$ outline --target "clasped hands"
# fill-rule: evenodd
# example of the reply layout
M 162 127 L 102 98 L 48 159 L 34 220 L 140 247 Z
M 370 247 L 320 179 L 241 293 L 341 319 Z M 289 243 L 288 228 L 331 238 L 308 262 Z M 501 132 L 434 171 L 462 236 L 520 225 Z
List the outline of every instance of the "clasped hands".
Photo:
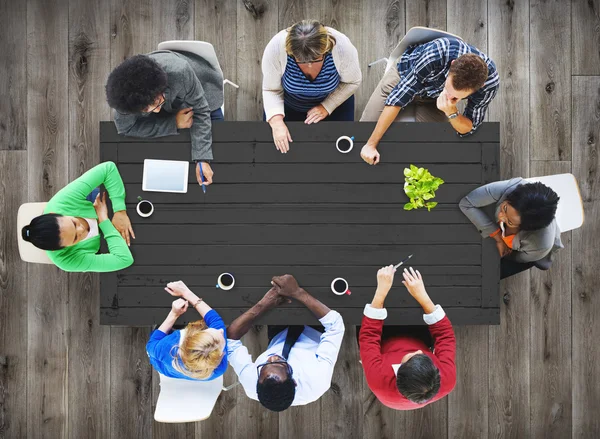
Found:
M 272 287 L 261 300 L 261 303 L 268 308 L 273 308 L 285 303 L 291 303 L 291 299 L 300 300 L 306 293 L 299 285 L 296 279 L 291 274 L 287 274 L 280 276 L 273 276 L 271 283 Z

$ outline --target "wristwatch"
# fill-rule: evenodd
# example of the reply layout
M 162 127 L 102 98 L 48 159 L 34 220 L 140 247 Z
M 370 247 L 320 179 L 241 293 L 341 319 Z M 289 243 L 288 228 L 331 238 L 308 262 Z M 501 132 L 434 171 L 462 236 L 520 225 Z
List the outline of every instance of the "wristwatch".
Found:
M 447 116 L 449 120 L 456 118 L 459 114 L 458 112 L 459 111 L 455 112 Z

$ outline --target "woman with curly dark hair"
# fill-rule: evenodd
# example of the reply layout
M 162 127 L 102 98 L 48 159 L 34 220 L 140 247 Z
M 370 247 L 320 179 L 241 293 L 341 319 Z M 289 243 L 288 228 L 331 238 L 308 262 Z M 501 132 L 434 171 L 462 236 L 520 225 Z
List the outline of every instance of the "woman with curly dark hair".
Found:
M 539 182 L 527 183 L 522 177 L 491 183 L 473 190 L 460 201 L 459 206 L 462 211 L 477 228 L 484 238 L 489 237 L 495 240 L 501 259 L 501 278 L 506 278 L 535 266 L 541 269 L 550 268 L 552 252 L 563 247 L 560 237 L 560 231 L 555 218 L 559 197 L 552 189 Z M 482 208 L 495 203 L 495 215 L 492 220 Z
M 191 128 L 192 160 L 197 163 L 196 172 L 198 183 L 211 184 L 213 179 L 213 171 L 209 163 L 213 159 L 211 126 L 212 120 L 224 120 L 221 108 L 223 104 L 222 73 L 214 69 L 206 60 L 192 53 L 160 50 L 144 55 L 135 55 L 125 60 L 110 73 L 106 85 L 106 95 L 109 106 L 114 109 L 114 120 L 119 134 L 137 137 L 159 137 L 178 134 L 178 129 Z M 200 167 L 203 167 L 204 183 L 201 178 Z

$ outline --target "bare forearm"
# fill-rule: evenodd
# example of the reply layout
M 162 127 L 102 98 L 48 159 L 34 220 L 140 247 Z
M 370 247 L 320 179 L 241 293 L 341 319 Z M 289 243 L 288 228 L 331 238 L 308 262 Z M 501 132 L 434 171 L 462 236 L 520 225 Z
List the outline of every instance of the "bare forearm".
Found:
M 304 290 L 302 292 L 298 298 L 298 300 L 306 306 L 318 319 L 322 318 L 330 312 L 330 308 L 328 307 Z
M 167 317 L 163 322 L 158 329 L 159 330 L 164 333 L 167 334 L 171 331 L 178 318 L 179 317 L 172 312 L 170 312 Z
M 378 288 L 372 301 L 371 306 L 371 307 L 380 309 L 384 308 L 384 302 L 386 298 L 389 291 L 381 290 L 383 289 Z
M 433 312 L 435 310 L 435 306 L 433 302 L 431 300 L 427 293 L 425 293 L 425 294 L 421 296 L 416 298 L 416 299 L 422 308 L 425 313 L 425 314 L 429 314 Z
M 261 302 L 259 302 L 232 322 L 227 329 L 227 338 L 234 340 L 238 340 L 249 331 L 255 320 L 270 309 Z
M 395 119 L 400 112 L 401 108 L 396 106 L 385 106 L 379 118 L 375 128 L 370 137 L 367 143 L 375 146 L 379 143 L 381 139 Z
M 461 134 L 465 134 L 469 133 L 472 129 L 473 125 L 472 121 L 468 118 L 462 115 L 458 115 L 456 118 L 450 119 L 450 123 L 457 132 Z

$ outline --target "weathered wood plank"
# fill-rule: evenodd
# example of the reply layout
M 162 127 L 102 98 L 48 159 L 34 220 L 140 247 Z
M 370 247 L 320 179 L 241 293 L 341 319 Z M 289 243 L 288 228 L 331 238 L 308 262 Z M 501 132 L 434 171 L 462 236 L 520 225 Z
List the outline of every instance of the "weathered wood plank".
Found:
M 263 119 L 262 78 L 261 62 L 264 50 L 268 42 L 280 29 L 278 23 L 278 2 L 263 0 L 246 0 L 237 2 L 237 23 L 230 25 L 237 28 L 236 56 L 237 64 L 237 84 L 241 87 L 235 91 L 236 121 L 254 121 Z M 264 124 L 265 136 L 265 141 L 272 142 L 271 130 L 268 124 Z M 227 55 L 233 56 L 233 52 Z
M 215 185 L 210 187 L 206 194 L 202 194 L 202 190 L 196 182 L 189 182 L 187 193 L 178 194 L 159 192 L 153 193 L 148 199 L 154 203 L 177 204 L 183 203 L 218 204 L 261 203 L 276 204 L 290 202 L 290 191 L 294 188 L 293 184 L 278 183 L 255 184 L 251 186 L 243 183 L 232 183 Z M 400 183 L 396 185 L 382 184 L 370 184 L 358 185 L 354 183 L 329 184 L 307 183 L 302 185 L 302 191 L 295 191 L 293 199 L 294 203 L 311 203 L 363 204 L 368 202 L 394 204 L 409 202 Z M 458 204 L 464 195 L 477 188 L 480 184 L 443 184 L 436 192 L 435 201 L 439 203 L 449 203 Z M 141 184 L 125 184 L 126 198 L 126 203 L 137 203 L 137 197 L 142 195 Z
M 69 437 L 74 439 L 83 438 L 106 438 L 110 436 L 110 328 L 99 325 L 98 307 L 99 295 L 99 275 L 91 273 L 71 273 L 69 277 L 69 298 L 68 302 L 69 328 Z M 94 3 L 71 0 L 69 6 L 69 179 L 73 180 L 98 163 L 99 121 L 110 119 L 110 111 L 105 99 L 104 84 L 110 68 L 110 37 L 108 32 L 110 9 Z
M 17 243 L 14 234 L 17 226 L 16 222 L 18 207 L 27 200 L 27 151 L 0 151 L 0 168 L 3 177 L 0 181 L 0 265 L 2 269 L 0 273 L 0 438 L 7 439 L 27 436 L 27 394 L 25 390 L 27 386 L 27 339 L 28 327 L 27 318 L 28 306 L 27 269 L 26 264 L 20 260 Z
M 530 313 L 531 337 L 530 366 L 532 371 L 531 378 L 531 433 L 532 437 L 557 438 L 569 437 L 572 427 L 571 360 L 572 339 L 571 334 L 571 239 L 570 232 L 560 234 L 565 248 L 554 255 L 552 267 L 547 272 L 531 268 L 531 304 Z M 531 175 L 550 175 L 571 172 L 571 162 L 548 162 L 532 161 L 531 166 Z
M 340 154 L 335 148 L 334 143 L 314 142 L 301 144 L 284 155 L 278 152 L 271 143 L 243 142 L 233 143 L 217 140 L 214 152 L 215 162 L 219 162 L 219 172 L 228 168 L 224 165 L 238 163 L 258 165 L 265 164 L 291 165 L 301 163 L 310 163 L 343 164 L 347 167 L 365 167 L 354 153 Z M 386 169 L 395 168 L 398 175 L 403 176 L 399 165 L 416 164 L 427 167 L 431 164 L 455 163 L 460 164 L 477 164 L 481 162 L 481 148 L 479 143 L 422 143 L 415 149 L 412 142 L 381 142 L 382 147 L 386 152 L 386 161 L 373 167 L 373 171 L 364 171 L 366 175 L 386 174 Z M 102 148 L 119 147 L 119 163 L 143 163 L 146 158 L 189 161 L 189 143 L 179 141 L 178 137 L 171 137 L 173 143 L 166 144 L 155 139 L 150 143 L 102 143 Z
M 27 106 L 28 194 L 28 201 L 47 201 L 68 182 L 68 106 L 64 104 L 68 93 L 68 2 L 64 0 L 45 1 L 31 0 L 27 4 L 27 88 Z M 68 377 L 66 373 L 68 362 L 68 315 L 67 311 L 68 289 L 68 275 L 57 268 L 49 265 L 27 264 L 28 309 L 27 322 L 27 437 L 40 437 L 66 438 L 68 431 Z
M 600 431 L 600 418 L 590 407 L 600 407 L 600 394 L 595 386 L 591 384 L 595 377 L 600 376 L 600 351 L 597 347 L 597 343 L 600 338 L 600 325 L 593 323 L 600 310 L 600 294 L 598 288 L 598 267 L 600 263 L 600 257 L 598 253 L 597 238 L 600 233 L 600 203 L 597 195 L 600 188 L 600 170 L 597 158 L 600 145 L 600 114 L 598 110 L 600 106 L 600 78 L 596 77 L 573 78 L 573 135 L 572 139 L 573 155 L 573 172 L 578 181 L 581 195 L 584 205 L 586 220 L 582 228 L 572 231 L 572 372 L 573 424 L 572 435 L 576 438 L 592 438 L 595 432 Z
M 436 438 L 446 438 L 448 435 L 448 400 L 445 398 L 417 410 L 403 411 L 398 411 L 395 415 L 395 420 L 394 431 L 398 434 L 404 434 L 406 431 L 410 438 L 420 439 Z
M 195 424 L 195 439 L 217 439 L 221 438 L 226 439 L 235 437 L 236 423 L 240 407 L 246 404 L 250 405 L 254 402 L 244 395 L 245 399 L 238 402 L 238 392 L 244 392 L 238 385 L 228 391 L 223 391 L 219 397 L 211 415 L 208 419 Z M 229 386 L 237 381 L 237 376 L 232 368 L 228 368 L 224 376 L 224 386 Z M 256 421 L 252 416 L 245 419 L 247 425 L 241 425 L 244 421 L 240 421 L 241 431 L 246 432 L 249 424 L 250 425 Z
M 386 245 L 399 242 L 406 244 L 480 244 L 481 238 L 468 224 L 452 225 L 405 225 L 400 229 L 377 225 L 288 225 L 284 224 L 246 225 L 221 225 L 217 224 L 191 225 L 187 224 L 184 228 L 175 228 L 171 225 L 137 225 L 136 230 L 136 242 L 141 244 L 145 243 L 160 244 L 198 244 L 202 245 L 225 244 L 246 245 L 305 244 L 348 244 L 348 236 L 354 236 L 352 242 L 358 244 L 379 244 Z
M 286 262 L 291 265 L 314 265 L 315 261 L 325 265 L 359 265 L 365 261 L 365 254 L 369 255 L 370 260 L 393 261 L 397 260 L 397 255 L 405 255 L 414 254 L 414 260 L 427 260 L 429 265 L 446 265 L 452 257 L 452 263 L 459 265 L 479 265 L 481 260 L 480 246 L 471 244 L 464 245 L 459 248 L 451 245 L 429 245 L 425 247 L 412 245 L 331 245 L 313 246 L 296 245 L 291 252 L 289 247 L 284 245 L 271 245 L 267 246 L 255 245 L 234 246 L 230 245 L 216 245 L 206 246 L 200 253 L 195 246 L 169 245 L 151 246 L 151 252 L 139 243 L 131 249 L 137 265 L 221 265 L 230 264 L 230 266 L 245 265 L 255 265 L 257 254 L 260 254 L 260 262 L 265 265 L 281 265 L 281 254 L 286 254 Z M 205 256 L 206 251 L 210 255 L 210 259 Z
M 0 5 L 0 29 L 2 29 L 2 38 L 3 48 L 0 54 L 0 96 L 4 97 L 0 101 L 0 114 L 2 118 L 0 125 L 0 150 L 23 150 L 27 148 L 27 127 L 24 121 L 27 116 L 27 25 L 27 1 L 16 2 L 2 1 Z
M 456 356 L 457 384 L 454 390 L 448 395 L 448 438 L 464 438 L 471 437 L 484 438 L 488 437 L 488 366 L 488 328 L 479 326 L 454 326 L 457 345 Z M 453 321 L 455 313 L 448 309 L 444 310 Z
M 406 2 L 406 31 L 415 26 L 423 26 L 442 30 L 446 30 L 447 20 L 447 0 L 422 0 L 420 1 L 410 1 Z
M 161 323 L 170 308 L 159 308 L 141 307 L 139 308 L 100 308 L 100 315 L 101 325 L 148 326 Z M 307 308 L 294 308 L 286 305 L 274 310 L 257 320 L 257 324 L 292 325 L 306 324 L 319 325 L 318 321 Z M 494 308 L 473 308 L 445 307 L 445 311 L 452 317 L 456 325 L 468 323 L 470 325 L 499 325 L 499 310 Z M 419 306 L 412 308 L 388 308 L 389 315 L 385 324 L 394 325 L 416 325 L 423 324 L 422 310 Z M 347 325 L 358 325 L 362 320 L 364 305 L 360 307 L 344 307 L 343 296 L 335 305 L 331 302 L 332 307 L 342 315 Z M 230 323 L 247 309 L 237 308 L 224 308 L 220 307 L 218 311 L 226 323 Z M 183 315 L 177 323 L 185 324 L 189 322 L 192 314 L 189 316 Z M 479 344 L 480 351 L 484 349 L 483 345 Z M 477 364 L 481 364 L 483 360 L 478 360 Z M 480 382 L 487 381 L 487 372 L 486 378 Z
M 214 47 L 225 79 L 238 83 L 237 64 L 237 25 L 237 2 L 233 0 L 218 1 L 214 0 L 197 0 L 194 7 L 195 15 L 194 19 L 195 25 L 194 39 L 197 40 L 210 42 Z M 236 98 L 238 90 L 231 86 L 225 84 L 224 91 L 224 112 L 226 119 L 237 120 Z
M 495 63 L 500 75 L 501 86 L 498 94 L 489 107 L 489 120 L 501 122 L 500 143 L 501 179 L 529 175 L 529 2 L 507 2 L 499 0 L 488 1 L 488 54 Z M 525 293 L 530 287 L 529 271 L 500 282 L 500 327 L 489 327 L 489 377 L 488 428 L 490 437 L 504 437 L 517 439 L 530 436 L 530 421 L 527 415 L 530 411 L 530 320 L 523 315 L 530 307 L 530 295 Z
M 345 323 L 345 331 L 344 338 L 334 371 L 331 387 L 321 398 L 321 437 L 335 439 L 342 437 L 350 439 L 354 438 L 359 439 L 364 437 L 363 430 L 362 402 L 363 386 L 362 375 L 364 375 L 359 362 L 360 355 L 356 338 L 356 326 Z
M 572 57 L 572 75 L 600 75 L 600 1 L 596 0 L 573 0 L 571 3 L 571 25 L 572 39 L 571 43 Z
M 530 135 L 530 159 L 535 160 L 571 160 L 571 105 L 569 97 L 571 93 L 571 26 L 567 18 L 570 14 L 570 2 L 559 0 L 531 0 L 530 5 L 530 113 L 531 120 Z
M 288 431 L 280 430 L 279 421 L 279 415 L 266 409 L 257 401 L 248 398 L 240 384 L 237 389 L 237 393 L 235 403 L 235 422 L 231 422 L 225 431 L 230 431 L 231 427 L 234 427 L 236 432 L 242 432 L 247 437 L 268 438 L 287 437 Z M 246 346 L 254 361 L 261 354 L 266 351 L 268 347 L 267 326 L 254 326 L 242 339 L 242 343 Z M 233 319 L 228 316 L 228 318 L 224 318 L 226 323 L 230 323 Z M 225 435 L 222 437 L 227 438 L 232 437 Z M 230 419 L 225 417 L 224 421 Z
M 149 328 L 111 328 L 110 385 L 110 415 L 111 439 L 148 437 L 151 435 L 153 414 L 152 409 L 152 369 L 145 348 L 150 332 Z M 163 319 L 168 311 L 160 313 Z
M 402 142 L 421 143 L 487 143 L 498 142 L 500 127 L 498 122 L 483 123 L 474 134 L 460 138 L 450 124 L 430 122 L 425 122 L 417 124 L 409 122 L 400 122 L 392 124 L 382 139 L 382 144 L 399 143 L 400 138 Z M 309 125 L 299 122 L 288 122 L 288 127 L 295 142 L 316 142 L 333 144 L 342 135 L 354 136 L 355 150 L 360 142 L 366 142 L 375 127 L 375 123 L 369 122 L 336 122 L 332 121 Z M 255 142 L 268 143 L 272 142 L 272 132 L 268 124 L 245 121 L 237 121 L 212 124 L 213 137 L 220 142 L 239 142 L 250 143 Z M 100 126 L 100 133 L 102 142 L 111 143 L 139 143 L 141 138 L 124 136 L 117 133 L 114 123 L 104 121 Z M 162 143 L 169 143 L 190 142 L 189 130 L 180 130 L 179 135 L 154 138 L 151 142 Z

